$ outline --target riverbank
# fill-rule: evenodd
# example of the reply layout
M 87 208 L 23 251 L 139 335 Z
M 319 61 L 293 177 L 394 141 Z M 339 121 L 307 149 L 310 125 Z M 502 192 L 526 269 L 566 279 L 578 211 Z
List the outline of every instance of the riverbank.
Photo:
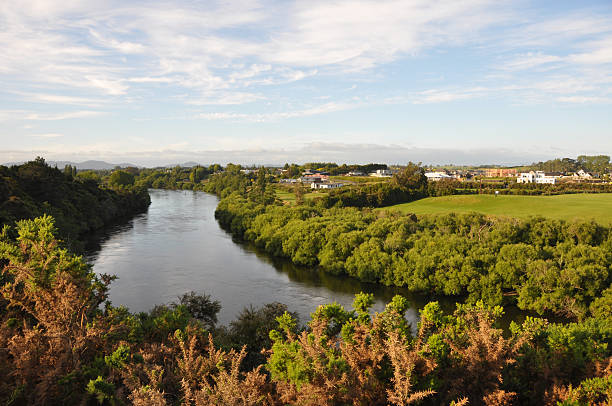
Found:
M 271 255 L 290 259 L 294 264 L 317 267 L 336 275 L 350 275 L 363 281 L 403 287 L 409 291 L 465 299 L 470 303 L 480 300 L 491 305 L 512 305 L 541 314 L 553 313 L 571 318 L 582 318 L 597 310 L 602 294 L 610 285 L 609 270 L 612 264 L 612 234 L 610 228 L 591 222 L 568 222 L 538 218 L 524 220 L 492 218 L 479 214 L 452 214 L 433 216 L 418 216 L 352 208 L 326 209 L 311 205 L 293 207 L 260 204 L 235 193 L 220 201 L 215 214 L 220 223 L 235 236 L 252 242 Z

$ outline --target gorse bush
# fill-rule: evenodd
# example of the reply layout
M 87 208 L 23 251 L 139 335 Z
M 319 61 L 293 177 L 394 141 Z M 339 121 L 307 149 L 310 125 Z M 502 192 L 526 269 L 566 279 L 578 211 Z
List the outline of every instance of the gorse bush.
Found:
M 14 230 L 5 226 L 0 236 L 1 291 L 0 314 L 0 402 L 15 405 L 57 404 L 216 405 L 332 405 L 345 404 L 382 405 L 494 404 L 541 405 L 610 404 L 610 391 L 612 322 L 608 316 L 567 324 L 550 323 L 544 319 L 530 318 L 520 325 L 514 324 L 505 336 L 496 324 L 504 309 L 478 302 L 472 305 L 458 305 L 454 313 L 446 315 L 435 301 L 422 309 L 420 323 L 414 331 L 404 317 L 409 302 L 397 295 L 382 313 L 371 314 L 372 295 L 358 294 L 350 311 L 335 303 L 318 307 L 305 327 L 300 327 L 294 317 L 279 303 L 246 311 L 228 328 L 219 329 L 214 325 L 218 304 L 209 297 L 189 293 L 173 304 L 159 307 L 150 313 L 132 314 L 126 309 L 104 305 L 112 277 L 97 274 L 80 258 L 59 247 L 52 217 L 21 221 Z M 248 349 L 263 353 L 248 360 Z

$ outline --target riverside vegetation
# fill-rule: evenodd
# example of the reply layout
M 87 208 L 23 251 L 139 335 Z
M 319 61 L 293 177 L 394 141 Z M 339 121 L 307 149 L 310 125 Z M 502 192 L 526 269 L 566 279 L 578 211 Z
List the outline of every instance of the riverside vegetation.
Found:
M 352 310 L 333 304 L 318 307 L 304 327 L 281 303 L 246 310 L 228 326 L 215 325 L 219 304 L 206 295 L 186 294 L 175 303 L 161 305 L 147 313 L 132 314 L 125 308 L 112 306 L 106 299 L 112 276 L 95 274 L 83 259 L 64 249 L 53 219 L 48 216 L 18 221 L 14 227 L 5 225 L 0 236 L 1 291 L 0 308 L 0 397 L 5 404 L 253 405 L 281 405 L 488 404 L 566 405 L 609 404 L 612 396 L 612 335 L 610 273 L 612 234 L 609 228 L 593 223 L 569 223 L 539 219 L 523 220 L 499 220 L 479 215 L 417 217 L 350 207 L 326 207 L 329 202 L 307 201 L 294 207 L 282 206 L 269 184 L 264 169 L 253 181 L 231 167 L 212 177 L 203 187 L 223 197 L 216 212 L 220 222 L 241 237 L 252 240 L 271 253 L 288 257 L 295 261 L 370 280 L 457 297 L 456 311 L 446 314 L 435 301 L 425 306 L 416 330 L 411 329 L 403 316 L 409 304 L 397 295 L 382 313 L 371 315 L 372 296 L 365 294 L 356 295 Z M 553 312 L 566 318 L 561 324 L 530 316 L 504 333 L 496 324 L 504 311 L 500 304 L 517 306 L 545 314 Z M 392 182 L 408 197 L 423 193 L 420 168 L 413 167 Z
M 126 171 L 116 171 L 103 183 L 101 178 L 94 172 L 88 171 L 77 173 L 75 168 L 67 167 L 62 171 L 47 164 L 44 159 L 38 158 L 24 164 L 10 167 L 0 166 L 0 224 L 13 225 L 17 220 L 34 218 L 46 214 L 54 217 L 62 238 L 73 247 L 79 245 L 79 237 L 146 210 L 150 203 L 150 198 L 146 188 L 133 186 L 134 177 Z

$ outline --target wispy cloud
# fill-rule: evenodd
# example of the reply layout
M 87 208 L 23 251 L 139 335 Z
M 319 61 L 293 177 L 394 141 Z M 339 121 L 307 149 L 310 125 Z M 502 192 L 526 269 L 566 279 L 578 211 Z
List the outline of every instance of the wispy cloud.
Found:
M 200 113 L 195 116 L 195 118 L 207 120 L 223 120 L 236 121 L 259 122 L 268 122 L 301 117 L 305 117 L 352 109 L 359 107 L 360 105 L 356 103 L 337 103 L 332 102 L 304 109 L 284 112 L 264 113 L 254 114 L 227 112 L 220 112 Z
M 57 138 L 65 136 L 63 134 L 55 133 L 42 133 L 40 134 L 27 134 L 26 136 L 30 137 L 43 138 Z
M 451 90 L 430 89 L 425 91 L 419 92 L 413 100 L 413 103 L 418 104 L 439 103 L 470 99 L 482 96 L 488 94 L 488 89 L 482 88 L 469 88 L 463 90 L 459 89 Z
M 109 113 L 102 111 L 96 111 L 86 110 L 52 113 L 39 113 L 31 111 L 21 110 L 0 110 L 0 121 L 16 120 L 29 121 L 55 121 L 72 119 L 76 119 L 96 117 L 107 115 Z
M 28 120 L 54 121 L 61 120 L 73 119 L 84 118 L 97 117 L 102 116 L 107 114 L 106 112 L 98 111 L 88 111 L 78 111 L 61 113 L 49 114 L 30 113 L 24 116 L 23 119 Z

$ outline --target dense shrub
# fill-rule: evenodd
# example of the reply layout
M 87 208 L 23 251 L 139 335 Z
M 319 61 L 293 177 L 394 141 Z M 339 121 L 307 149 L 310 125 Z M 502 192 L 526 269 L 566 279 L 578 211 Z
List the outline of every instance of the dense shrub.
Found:
M 470 304 L 482 299 L 489 304 L 517 304 L 519 308 L 545 314 L 551 312 L 571 318 L 581 318 L 587 315 L 592 302 L 594 311 L 600 312 L 606 305 L 600 297 L 612 282 L 612 233 L 610 229 L 592 222 L 567 222 L 537 218 L 525 220 L 493 218 L 478 214 L 454 214 L 420 217 L 352 208 L 324 208 L 312 206 L 290 206 L 261 205 L 235 193 L 220 201 L 215 214 L 222 226 L 241 238 L 252 241 L 270 254 L 289 258 L 296 264 L 320 267 L 335 274 L 344 273 L 365 281 L 405 287 L 412 291 L 467 298 Z
M 13 224 L 20 219 L 30 219 L 46 214 L 54 217 L 62 237 L 70 243 L 76 243 L 79 237 L 86 233 L 96 230 L 147 209 L 150 203 L 150 198 L 146 189 L 137 187 L 121 186 L 113 189 L 103 188 L 88 174 L 74 177 L 46 164 L 43 158 L 39 159 L 18 166 L 8 167 L 0 166 L 0 224 Z

